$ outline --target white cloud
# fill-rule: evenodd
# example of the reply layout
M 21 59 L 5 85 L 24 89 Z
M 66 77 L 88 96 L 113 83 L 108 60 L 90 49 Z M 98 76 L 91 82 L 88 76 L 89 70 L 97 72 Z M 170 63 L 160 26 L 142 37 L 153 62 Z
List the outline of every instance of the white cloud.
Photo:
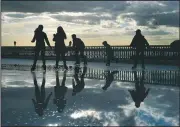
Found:
M 92 44 L 98 44 L 96 43 L 104 38 L 114 38 L 115 43 L 120 43 L 117 41 L 127 40 L 127 37 L 129 37 L 128 41 L 130 41 L 134 35 L 134 31 L 140 28 L 147 38 L 150 38 L 152 44 L 157 43 L 160 41 L 159 44 L 169 44 L 169 41 L 172 41 L 178 39 L 179 33 L 179 29 L 180 28 L 176 27 L 177 23 L 176 18 L 169 20 L 168 17 L 172 17 L 176 16 L 179 11 L 177 5 L 176 7 L 176 2 L 165 2 L 153 1 L 149 2 L 143 1 L 138 1 L 116 2 L 107 2 L 78 2 L 72 2 L 75 7 L 69 5 L 65 10 L 64 6 L 68 4 L 64 1 L 58 8 L 58 2 L 50 3 L 48 8 L 54 7 L 54 11 L 46 12 L 42 9 L 43 10 L 38 9 L 34 10 L 36 12 L 31 11 L 23 12 L 23 9 L 27 11 L 34 2 L 29 2 L 29 4 L 21 3 L 27 7 L 26 9 L 25 7 L 19 12 L 13 12 L 15 11 L 7 12 L 7 11 L 2 13 L 2 31 L 3 41 L 9 41 L 9 38 L 7 39 L 8 34 L 12 36 L 19 38 L 17 34 L 25 33 L 31 37 L 35 28 L 40 24 L 44 24 L 44 30 L 48 35 L 51 39 L 52 34 L 56 32 L 57 27 L 60 25 L 64 28 L 68 36 L 74 33 L 78 34 L 81 38 L 92 40 L 97 40 Z M 11 4 L 5 4 L 4 10 L 5 8 L 11 11 Z M 47 6 L 46 1 L 42 4 L 41 2 L 42 8 Z M 14 9 L 19 6 L 14 3 Z M 82 5 L 86 6 L 82 8 L 77 7 Z M 93 6 L 95 8 L 90 9 L 89 6 Z M 62 10 L 58 11 L 60 6 Z M 158 39 L 157 35 L 158 36 L 163 36 Z M 73 9 L 78 9 L 74 12 Z M 112 4 L 112 7 L 108 6 Z M 121 35 L 121 39 L 118 39 Z M 13 35 L 17 35 L 16 37 Z

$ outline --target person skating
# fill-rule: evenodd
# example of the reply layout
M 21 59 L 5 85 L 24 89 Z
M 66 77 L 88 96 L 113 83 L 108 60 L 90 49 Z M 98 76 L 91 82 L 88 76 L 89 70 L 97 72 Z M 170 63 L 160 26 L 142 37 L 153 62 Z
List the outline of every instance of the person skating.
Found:
M 113 49 L 112 48 L 107 42 L 108 41 L 104 41 L 101 43 L 105 46 L 106 50 L 106 55 L 107 57 L 106 62 L 106 66 L 110 66 L 110 62 L 113 60 L 116 61 L 117 64 L 118 60 L 119 59 L 115 58 Z
M 144 51 L 146 47 L 149 47 L 149 44 L 145 38 L 141 33 L 141 31 L 139 28 L 137 31 L 136 29 L 136 34 L 133 39 L 130 45 L 131 46 L 136 49 L 136 52 L 134 60 L 134 64 L 132 68 L 133 69 L 134 69 L 138 66 L 137 65 L 138 60 L 141 60 L 142 62 L 142 68 L 145 69 L 144 60 Z
M 31 69 L 31 71 L 34 71 L 36 67 L 37 59 L 39 55 L 40 51 L 41 52 L 42 62 L 43 62 L 43 66 L 42 66 L 45 71 L 46 71 L 45 55 L 45 44 L 44 40 L 45 40 L 47 45 L 52 49 L 52 47 L 50 45 L 49 41 L 45 32 L 43 32 L 43 25 L 39 25 L 38 27 L 34 32 L 34 36 L 31 42 L 35 42 L 36 40 L 35 52 L 34 61 L 33 65 Z
M 56 63 L 55 68 L 58 69 L 58 65 L 60 58 L 60 54 L 61 56 L 63 61 L 64 67 L 67 71 L 68 68 L 66 64 L 66 59 L 65 54 L 67 51 L 67 50 L 64 40 L 67 39 L 66 34 L 61 26 L 60 25 L 57 29 L 57 33 L 55 34 L 54 35 L 53 41 L 55 41 L 55 49 L 56 59 Z
M 83 58 L 84 64 L 85 65 L 87 65 L 87 58 L 84 54 L 85 46 L 83 41 L 79 38 L 77 38 L 75 34 L 72 35 L 73 43 L 73 50 L 75 51 L 75 55 L 76 63 L 74 64 L 80 64 L 80 57 Z

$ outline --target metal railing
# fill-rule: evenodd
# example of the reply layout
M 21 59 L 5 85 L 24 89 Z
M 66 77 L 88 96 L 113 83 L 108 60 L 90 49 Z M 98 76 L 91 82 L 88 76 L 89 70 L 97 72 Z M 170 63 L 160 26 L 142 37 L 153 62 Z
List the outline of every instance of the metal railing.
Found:
M 151 60 L 158 61 L 173 61 L 170 63 L 178 63 L 178 61 L 180 58 L 180 53 L 172 50 L 169 45 L 151 45 L 150 48 L 147 48 L 144 53 L 145 55 L 145 60 L 148 60 L 153 61 Z M 33 59 L 34 57 L 34 47 L 12 47 L 4 46 L 2 47 L 1 48 L 1 52 L 2 58 L 14 58 Z M 105 51 L 105 47 L 101 46 L 86 46 L 85 50 L 85 54 L 87 57 L 89 62 L 90 61 L 97 61 L 95 62 L 101 61 L 101 62 L 106 60 Z M 114 51 L 114 55 L 121 61 L 132 60 L 134 55 L 135 55 L 135 49 L 129 46 L 112 46 L 112 47 Z M 46 59 L 55 59 L 54 46 L 52 50 L 50 50 L 47 46 L 46 49 L 45 55 Z M 74 60 L 72 49 L 71 47 L 66 47 L 68 48 L 68 52 L 66 53 L 67 59 L 68 60 Z

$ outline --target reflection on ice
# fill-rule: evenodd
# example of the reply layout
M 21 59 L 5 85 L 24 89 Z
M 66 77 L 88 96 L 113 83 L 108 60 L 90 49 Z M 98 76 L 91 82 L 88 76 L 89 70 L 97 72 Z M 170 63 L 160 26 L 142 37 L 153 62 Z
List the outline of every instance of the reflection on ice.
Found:
M 76 78 L 77 82 L 81 80 L 82 73 L 73 77 L 73 71 L 67 71 L 67 73 L 60 71 L 58 75 L 55 71 L 46 71 L 46 81 L 45 85 L 46 97 L 52 92 L 52 96 L 49 101 L 47 108 L 44 112 L 44 116 L 39 117 L 34 110 L 31 98 L 35 98 L 34 82 L 31 74 L 29 71 L 9 70 L 2 70 L 2 125 L 12 125 L 23 126 L 28 125 L 35 126 L 39 125 L 50 126 L 73 126 L 77 125 L 81 126 L 85 125 L 88 126 L 133 126 L 138 125 L 146 126 L 159 125 L 163 126 L 167 125 L 170 126 L 174 125 L 175 126 L 179 125 L 179 90 L 176 84 L 172 84 L 173 86 L 158 82 L 158 85 L 152 84 L 147 75 L 146 75 L 144 80 L 147 81 L 144 85 L 145 88 L 151 88 L 151 89 L 147 96 L 141 104 L 139 108 L 136 108 L 132 97 L 128 90 L 136 89 L 135 83 L 140 81 L 142 84 L 142 80 L 138 79 L 143 73 L 138 72 L 136 76 L 134 76 L 132 70 L 127 72 L 128 73 L 126 77 L 121 77 L 126 71 L 116 73 L 113 78 L 110 74 L 114 71 L 109 71 L 109 77 L 103 77 L 105 71 L 92 71 L 87 72 L 84 78 L 84 89 L 75 96 L 72 96 L 72 79 Z M 38 87 L 40 87 L 42 82 L 43 76 L 42 72 L 37 72 L 36 75 Z M 63 84 L 61 83 L 66 75 L 66 79 L 64 85 L 67 89 L 66 94 L 61 94 L 63 93 L 60 89 Z M 174 76 L 176 76 L 174 72 L 170 72 L 174 75 L 166 76 L 169 78 L 166 83 L 178 83 L 169 81 Z M 158 76 L 153 73 L 154 77 L 151 78 L 152 74 L 150 71 L 150 79 L 156 80 Z M 63 107 L 63 112 L 58 112 L 58 106 Z M 101 88 L 107 84 L 106 90 L 105 91 Z M 66 106 L 62 103 L 65 98 L 66 100 Z M 134 77 L 139 80 L 134 81 Z M 58 82 L 58 76 L 59 78 L 59 85 Z
M 55 123 L 56 124 L 49 124 L 45 126 L 52 126 L 50 127 L 55 126 L 62 126 L 62 125 L 58 123 L 59 124 Z
M 90 110 L 84 110 L 76 111 L 69 116 L 74 119 L 75 119 L 83 117 L 87 117 L 90 116 L 95 118 L 99 120 L 101 119 L 100 116 L 101 112 L 98 112 L 92 109 L 88 109 Z

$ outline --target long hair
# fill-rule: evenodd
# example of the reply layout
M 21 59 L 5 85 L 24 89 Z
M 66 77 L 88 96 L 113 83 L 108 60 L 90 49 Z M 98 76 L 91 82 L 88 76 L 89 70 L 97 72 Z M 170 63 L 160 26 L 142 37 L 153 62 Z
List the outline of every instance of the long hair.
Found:
M 57 33 L 63 34 L 61 35 L 65 38 L 63 39 L 67 39 L 66 33 L 65 32 L 61 26 L 60 25 L 57 29 Z

